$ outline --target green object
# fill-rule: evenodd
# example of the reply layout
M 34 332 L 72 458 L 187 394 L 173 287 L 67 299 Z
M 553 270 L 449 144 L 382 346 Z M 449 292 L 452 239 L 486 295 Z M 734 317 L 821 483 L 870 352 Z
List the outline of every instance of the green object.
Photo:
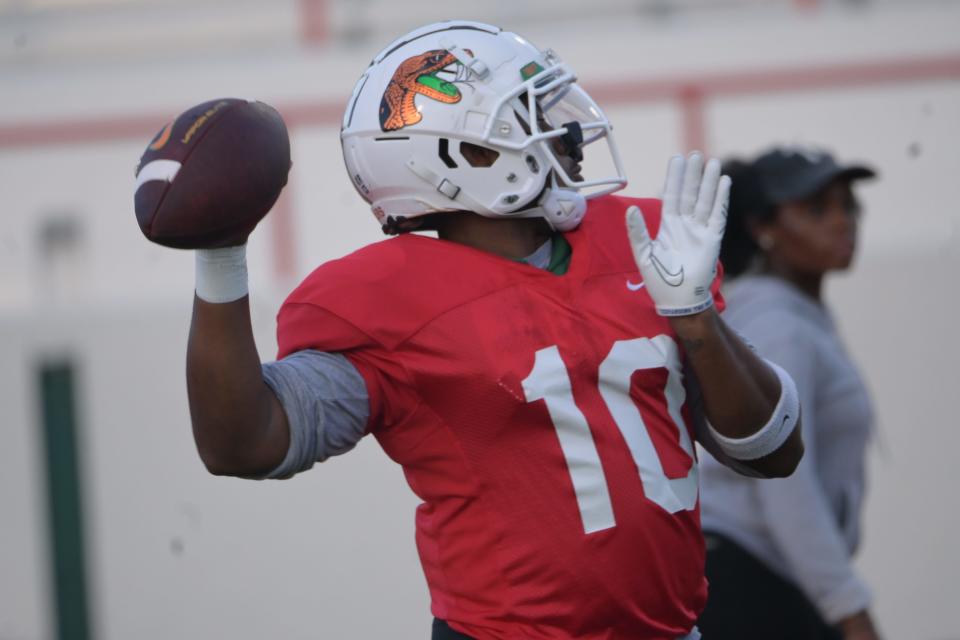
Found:
M 422 75 L 417 78 L 418 83 L 428 87 L 451 97 L 459 95 L 459 91 L 455 85 L 439 78 L 431 74 L 425 74 L 427 75 Z
M 522 67 L 520 71 L 521 79 L 525 81 L 538 74 L 545 69 L 535 61 L 532 61 Z
M 572 257 L 572 247 L 562 233 L 555 233 L 551 238 L 551 257 L 546 270 L 556 275 L 563 275 L 568 271 Z M 517 262 L 528 264 L 524 259 L 517 260 Z
M 555 233 L 552 238 L 551 257 L 547 270 L 556 275 L 563 275 L 568 271 L 572 256 L 572 247 L 564 236 L 560 233 Z
M 74 369 L 70 363 L 43 364 L 39 371 L 39 388 L 42 412 L 47 479 L 49 538 L 54 589 L 58 640 L 88 640 L 90 636 L 84 542 L 80 462 L 77 449 L 78 433 L 74 392 Z

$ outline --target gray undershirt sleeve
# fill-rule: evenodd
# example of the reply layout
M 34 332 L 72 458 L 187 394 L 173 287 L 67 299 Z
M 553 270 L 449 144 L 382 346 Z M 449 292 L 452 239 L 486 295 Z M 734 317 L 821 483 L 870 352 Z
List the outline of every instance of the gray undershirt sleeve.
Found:
M 290 445 L 286 456 L 281 464 L 262 478 L 287 478 L 312 467 L 314 463 L 351 450 L 365 434 L 369 411 L 369 398 L 363 378 L 347 358 L 340 354 L 306 350 L 292 354 L 281 360 L 262 364 L 262 377 L 277 396 L 286 413 L 290 430 Z

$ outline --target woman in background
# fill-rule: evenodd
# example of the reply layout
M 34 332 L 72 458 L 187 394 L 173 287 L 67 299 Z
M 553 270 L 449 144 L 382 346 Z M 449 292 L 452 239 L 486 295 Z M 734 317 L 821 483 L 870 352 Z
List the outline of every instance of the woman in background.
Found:
M 861 166 L 839 166 L 828 153 L 794 148 L 777 148 L 751 162 L 729 161 L 723 171 L 733 178 L 729 217 L 720 259 L 732 281 L 727 291 L 726 321 L 766 357 L 784 367 L 793 377 L 800 393 L 806 454 L 795 474 L 788 478 L 760 482 L 735 474 L 706 456 L 702 466 L 702 522 L 707 544 L 706 574 L 711 588 L 699 625 L 706 640 L 877 639 L 869 613 L 870 593 L 850 563 L 860 537 L 860 514 L 864 491 L 865 451 L 872 425 L 871 403 L 860 376 L 846 352 L 821 295 L 824 275 L 850 268 L 854 254 L 860 208 L 851 188 L 854 181 L 874 177 L 874 170 Z

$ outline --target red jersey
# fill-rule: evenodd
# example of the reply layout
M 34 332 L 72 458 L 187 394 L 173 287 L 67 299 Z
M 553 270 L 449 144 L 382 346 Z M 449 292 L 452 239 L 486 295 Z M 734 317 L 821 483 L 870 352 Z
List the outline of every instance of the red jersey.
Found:
M 607 196 L 592 201 L 582 226 L 565 235 L 573 250 L 569 270 L 562 276 L 451 242 L 409 234 L 374 244 L 318 268 L 289 296 L 278 317 L 280 357 L 305 348 L 344 353 L 364 377 L 370 400 L 369 428 L 392 459 L 401 464 L 411 488 L 423 501 L 416 514 L 416 541 L 431 594 L 433 615 L 476 639 L 602 639 L 675 638 L 689 632 L 705 602 L 704 551 L 699 519 L 696 463 L 683 384 L 681 353 L 667 320 L 657 315 L 632 258 L 623 215 L 630 203 L 641 206 L 652 234 L 659 228 L 660 201 Z M 717 276 L 713 294 L 721 307 Z

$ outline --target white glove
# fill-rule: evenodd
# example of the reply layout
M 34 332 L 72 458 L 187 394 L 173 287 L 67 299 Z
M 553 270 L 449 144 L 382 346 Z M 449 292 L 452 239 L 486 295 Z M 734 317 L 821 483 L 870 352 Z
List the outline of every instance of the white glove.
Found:
M 642 278 L 659 314 L 663 316 L 693 315 L 709 308 L 713 303 L 711 289 L 725 226 L 731 181 L 729 177 L 720 175 L 721 167 L 719 160 L 711 159 L 703 170 L 703 155 L 694 151 L 686 161 L 680 154 L 670 159 L 662 201 L 661 223 L 656 239 L 651 239 L 640 209 L 634 205 L 627 209 L 626 218 L 629 240 Z

